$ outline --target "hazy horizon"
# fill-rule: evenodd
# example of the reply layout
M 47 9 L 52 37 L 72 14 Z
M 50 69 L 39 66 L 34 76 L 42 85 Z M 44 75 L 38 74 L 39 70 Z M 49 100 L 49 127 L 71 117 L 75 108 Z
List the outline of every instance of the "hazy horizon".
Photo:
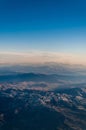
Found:
M 5 64 L 12 65 L 17 65 L 15 64 L 19 65 L 28 64 L 26 65 L 33 64 L 39 64 L 39 65 L 47 63 L 64 64 L 73 65 L 77 65 L 86 66 L 86 63 L 85 56 L 78 54 L 74 55 L 76 54 L 66 53 L 51 52 L 35 51 L 29 51 L 28 53 L 20 52 L 22 53 L 14 52 L 0 52 L 0 65 L 7 65 Z

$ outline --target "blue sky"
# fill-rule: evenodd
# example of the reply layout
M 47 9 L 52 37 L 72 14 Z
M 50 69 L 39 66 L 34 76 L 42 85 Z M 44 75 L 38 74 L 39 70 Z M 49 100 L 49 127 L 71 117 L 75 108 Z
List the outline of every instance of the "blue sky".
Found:
M 0 51 L 4 52 L 6 51 L 13 52 L 11 51 L 18 52 L 28 52 L 31 50 L 51 52 L 72 53 L 72 54 L 77 53 L 85 53 L 86 43 L 86 0 L 0 0 Z

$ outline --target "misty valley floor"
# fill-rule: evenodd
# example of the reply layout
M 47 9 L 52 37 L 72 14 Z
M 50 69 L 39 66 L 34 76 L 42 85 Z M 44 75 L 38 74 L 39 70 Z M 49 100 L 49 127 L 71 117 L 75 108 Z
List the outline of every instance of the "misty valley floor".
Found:
M 0 76 L 0 130 L 86 130 L 86 90 L 85 83 L 80 83 L 76 84 L 77 78 L 76 79 L 68 76 L 49 75 L 35 74 L 29 73 L 31 74 L 22 74 L 14 75 L 16 74 L 10 75 L 4 75 Z M 69 84 L 71 80 L 72 84 Z M 60 86 L 58 86 L 57 82 L 58 84 L 59 82 Z M 75 82 L 75 87 L 74 85 Z M 57 88 L 56 86 L 57 83 Z

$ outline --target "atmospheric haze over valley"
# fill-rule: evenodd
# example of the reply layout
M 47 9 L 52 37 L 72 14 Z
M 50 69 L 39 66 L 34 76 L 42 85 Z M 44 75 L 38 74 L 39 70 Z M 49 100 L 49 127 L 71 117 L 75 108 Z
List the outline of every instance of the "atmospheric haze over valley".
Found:
M 1 65 L 0 68 L 0 130 L 33 130 L 38 129 L 43 130 L 85 130 L 86 126 L 86 122 L 85 124 L 86 118 L 86 69 L 80 66 L 64 64 L 48 63 L 44 64 L 28 65 Z

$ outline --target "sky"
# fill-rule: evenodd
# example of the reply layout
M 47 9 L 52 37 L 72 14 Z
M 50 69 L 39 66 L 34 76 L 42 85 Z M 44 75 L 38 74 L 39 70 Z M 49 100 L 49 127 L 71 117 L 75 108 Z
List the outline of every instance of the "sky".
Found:
M 30 52 L 33 56 L 33 62 L 35 58 L 36 59 L 41 62 L 44 61 L 50 61 L 55 62 L 59 61 L 57 57 L 59 56 L 62 61 L 66 61 L 69 62 L 71 61 L 70 56 L 74 57 L 73 60 L 74 64 L 76 62 L 75 61 L 79 63 L 86 63 L 85 59 L 86 51 L 86 4 L 86 0 L 0 0 L 0 58 L 0 63 L 11 62 L 14 57 L 17 57 L 18 61 L 23 58 L 18 58 L 19 54 L 24 56 L 28 54 L 28 58 L 27 59 L 22 62 L 26 62 L 30 55 Z M 53 56 L 50 55 L 55 55 L 55 59 L 53 61 Z M 37 56 L 42 55 L 42 57 L 40 58 Z M 45 58 L 43 57 L 51 57 L 49 58 Z M 76 60 L 78 56 L 78 60 L 76 61 Z M 30 60 L 27 61 L 32 62 Z

